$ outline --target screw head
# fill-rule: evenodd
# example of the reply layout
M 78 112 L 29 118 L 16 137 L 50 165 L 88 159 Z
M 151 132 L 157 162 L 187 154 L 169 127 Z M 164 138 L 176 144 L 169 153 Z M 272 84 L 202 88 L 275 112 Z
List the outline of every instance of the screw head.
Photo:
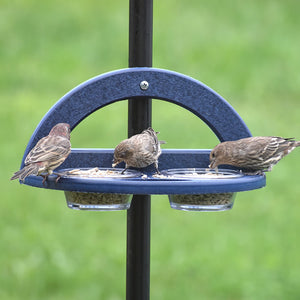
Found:
M 149 87 L 149 83 L 147 81 L 144 81 L 140 82 L 140 88 L 143 90 L 147 90 Z

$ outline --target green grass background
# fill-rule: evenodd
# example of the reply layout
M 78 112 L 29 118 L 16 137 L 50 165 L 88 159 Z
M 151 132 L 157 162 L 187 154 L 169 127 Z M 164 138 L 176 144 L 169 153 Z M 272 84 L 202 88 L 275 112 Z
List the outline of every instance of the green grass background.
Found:
M 128 2 L 119 0 L 111 1 L 74 1 L 0 0 L 0 100 L 1 171 L 0 234 L 0 299 L 65 299 L 99 299 L 112 300 L 125 299 L 126 212 L 79 212 L 68 209 L 62 192 L 32 188 L 8 180 L 19 167 L 23 153 L 31 135 L 40 120 L 53 104 L 67 92 L 82 82 L 101 73 L 127 67 L 128 45 Z M 182 212 L 170 209 L 167 196 L 152 197 L 151 282 L 151 299 L 300 299 L 300 237 L 300 198 L 299 175 L 300 152 L 298 148 L 276 166 L 267 176 L 267 186 L 263 189 L 238 194 L 233 209 L 227 212 L 211 213 Z M 300 138 L 300 57 L 299 18 L 300 2 L 295 0 L 209 1 L 198 0 L 178 1 L 154 1 L 154 49 L 153 66 L 173 70 L 193 77 L 205 83 L 229 101 L 245 121 L 253 135 L 276 135 Z M 153 101 L 153 127 L 161 132 L 160 137 L 168 142 L 163 148 L 213 148 L 218 142 L 212 131 L 192 114 L 169 103 Z M 126 136 L 127 105 L 124 101 L 107 107 L 95 113 L 85 120 L 71 133 L 72 147 L 114 148 Z

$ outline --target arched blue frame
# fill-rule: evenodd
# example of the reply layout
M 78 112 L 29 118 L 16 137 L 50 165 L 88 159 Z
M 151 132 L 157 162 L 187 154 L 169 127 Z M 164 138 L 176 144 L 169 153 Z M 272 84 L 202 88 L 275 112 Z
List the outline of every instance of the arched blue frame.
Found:
M 166 70 L 150 68 L 129 68 L 100 75 L 81 84 L 72 90 L 59 100 L 49 111 L 44 117 L 36 129 L 26 149 L 25 156 L 36 143 L 39 139 L 48 134 L 50 130 L 56 123 L 63 122 L 69 123 L 72 129 L 76 127 L 82 120 L 95 111 L 102 107 L 117 101 L 135 97 L 147 97 L 165 100 L 174 103 L 187 109 L 203 120 L 212 130 L 221 141 L 230 140 L 251 136 L 251 133 L 244 122 L 230 104 L 214 91 L 202 83 L 190 77 L 174 72 Z M 141 90 L 139 83 L 145 79 L 149 84 L 148 90 Z M 142 102 L 144 98 L 140 98 Z
M 39 139 L 47 135 L 52 127 L 59 122 L 67 122 L 73 130 L 82 120 L 95 111 L 109 104 L 130 98 L 137 98 L 143 101 L 144 97 L 168 101 L 178 105 L 192 112 L 206 123 L 221 141 L 237 139 L 252 136 L 245 123 L 229 103 L 214 91 L 202 83 L 190 77 L 171 71 L 152 68 L 129 68 L 100 75 L 81 84 L 62 97 L 49 111 L 40 122 L 32 136 L 25 151 L 22 163 L 23 167 L 25 158 L 29 152 Z M 134 182 L 132 188 L 128 190 L 124 184 L 125 189 L 116 189 L 118 183 L 114 180 L 111 188 L 107 188 L 107 183 L 102 183 L 103 187 L 97 187 L 88 188 L 89 183 L 85 181 L 84 186 L 80 183 L 68 185 L 65 179 L 61 179 L 57 184 L 50 181 L 47 187 L 57 189 L 78 190 L 101 191 L 110 192 L 139 193 L 142 189 L 143 193 L 157 193 L 164 194 L 167 190 L 173 193 L 188 193 L 189 189 L 179 190 L 170 186 L 168 190 L 165 185 L 159 190 L 159 185 L 156 181 L 152 188 L 150 181 Z M 160 158 L 160 168 L 197 167 L 208 167 L 209 150 L 165 150 Z M 72 149 L 72 153 L 61 167 L 87 167 L 98 166 L 111 167 L 112 150 L 96 150 L 88 149 L 78 150 Z M 236 191 L 254 189 L 265 185 L 265 178 L 261 176 L 245 176 L 234 181 L 241 186 L 236 187 Z M 212 182 L 212 189 L 199 188 L 192 189 L 194 193 L 200 193 L 205 191 L 218 192 L 228 191 L 220 180 L 216 183 Z M 25 184 L 42 187 L 40 177 L 31 176 L 26 179 Z M 147 81 L 149 85 L 148 89 L 142 90 L 140 86 L 141 81 Z M 250 180 L 256 184 L 248 185 L 245 181 L 242 188 L 241 181 Z M 149 188 L 143 190 L 142 183 Z M 220 189 L 216 188 L 217 184 L 224 187 Z M 210 186 L 210 182 L 206 181 L 205 185 Z M 118 184 L 123 185 L 124 180 Z M 130 186 L 129 181 L 126 186 Z M 230 191 L 233 191 L 231 186 Z

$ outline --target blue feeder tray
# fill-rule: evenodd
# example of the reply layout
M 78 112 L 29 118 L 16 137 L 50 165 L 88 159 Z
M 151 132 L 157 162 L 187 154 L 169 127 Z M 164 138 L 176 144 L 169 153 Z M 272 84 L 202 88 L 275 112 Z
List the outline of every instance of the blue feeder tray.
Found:
M 33 134 L 25 151 L 21 167 L 23 167 L 25 158 L 40 138 L 46 136 L 54 125 L 61 122 L 69 123 L 72 130 L 85 118 L 95 111 L 109 104 L 130 98 L 136 98 L 142 101 L 146 98 L 160 99 L 176 104 L 192 112 L 206 123 L 221 141 L 234 140 L 251 136 L 250 131 L 232 106 L 214 91 L 202 83 L 184 75 L 171 71 L 152 68 L 130 68 L 104 74 L 88 80 L 69 92 L 56 103 L 43 118 Z M 146 176 L 127 178 L 97 178 L 63 177 L 56 183 L 54 175 L 49 176 L 46 182 L 42 185 L 42 178 L 37 176 L 28 176 L 24 183 L 31 186 L 58 190 L 97 193 L 136 194 L 197 194 L 232 193 L 262 188 L 266 183 L 265 176 L 261 175 L 250 176 L 246 175 L 227 179 L 173 179 L 157 178 L 153 176 L 155 170 L 151 167 L 142 170 Z M 163 149 L 159 161 L 159 167 L 160 171 L 177 168 L 207 168 L 209 163 L 209 156 L 210 150 Z M 56 172 L 66 169 L 103 167 L 104 168 L 111 168 L 113 157 L 113 149 L 72 149 L 71 154 Z
M 49 176 L 46 182 L 42 184 L 42 178 L 38 176 L 30 176 L 26 178 L 25 183 L 32 186 L 60 190 L 84 192 L 107 193 L 136 194 L 193 194 L 212 193 L 235 192 L 245 191 L 260 188 L 265 185 L 265 176 L 259 175 L 252 176 L 244 175 L 235 178 L 205 179 L 178 179 L 162 178 L 153 176 L 155 171 L 150 168 L 146 168 L 143 173 L 146 176 L 132 177 L 105 178 L 72 177 L 74 176 L 62 177 L 56 184 L 56 175 Z M 208 160 L 210 150 L 163 150 L 159 162 L 160 169 L 162 173 L 167 169 L 184 167 L 185 168 L 204 168 L 208 166 Z M 64 164 L 62 169 L 57 170 L 58 173 L 63 172 L 67 169 L 88 168 L 92 168 L 98 165 L 103 167 L 110 168 L 113 156 L 113 149 L 73 149 L 70 155 L 72 157 L 67 161 L 71 164 Z M 90 157 L 89 162 L 84 162 L 86 157 Z

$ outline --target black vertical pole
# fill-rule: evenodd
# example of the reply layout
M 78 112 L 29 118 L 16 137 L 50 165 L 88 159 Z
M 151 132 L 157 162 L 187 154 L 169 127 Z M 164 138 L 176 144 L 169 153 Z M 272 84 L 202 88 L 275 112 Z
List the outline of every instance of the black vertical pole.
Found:
M 134 195 L 130 208 L 127 214 L 127 243 L 126 300 L 148 300 L 150 296 L 150 224 L 151 208 L 150 195 Z M 152 42 L 153 20 L 153 0 L 130 0 L 129 17 L 129 67 L 152 67 Z M 139 98 L 129 99 L 128 104 L 128 136 L 134 135 L 151 126 L 151 99 L 144 97 Z

